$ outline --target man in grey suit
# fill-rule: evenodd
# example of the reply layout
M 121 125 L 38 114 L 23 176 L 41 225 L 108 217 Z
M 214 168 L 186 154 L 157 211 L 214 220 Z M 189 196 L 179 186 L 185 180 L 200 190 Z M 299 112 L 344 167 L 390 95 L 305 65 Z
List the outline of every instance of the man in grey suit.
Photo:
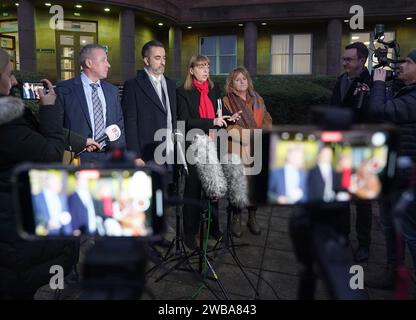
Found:
M 105 153 L 111 148 L 121 148 L 125 146 L 124 123 L 117 87 L 103 80 L 107 77 L 108 71 L 111 66 L 107 59 L 107 54 L 105 50 L 102 46 L 95 44 L 90 44 L 81 49 L 79 55 L 79 61 L 83 71 L 80 76 L 66 81 L 60 82 L 57 86 L 56 90 L 58 94 L 56 105 L 60 107 L 63 113 L 64 127 L 69 129 L 82 136 L 96 140 L 103 136 L 105 128 L 113 124 L 118 125 L 121 131 L 121 135 L 119 139 L 113 142 L 106 142 L 102 144 L 100 149 L 95 152 L 81 154 L 81 164 L 102 162 L 106 157 Z

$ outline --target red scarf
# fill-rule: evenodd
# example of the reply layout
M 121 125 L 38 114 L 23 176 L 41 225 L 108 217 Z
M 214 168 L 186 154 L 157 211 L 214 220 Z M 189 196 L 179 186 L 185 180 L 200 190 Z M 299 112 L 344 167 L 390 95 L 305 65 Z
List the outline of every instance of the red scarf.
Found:
M 199 112 L 200 119 L 201 118 L 205 118 L 214 119 L 215 117 L 214 107 L 208 95 L 209 91 L 209 81 L 206 81 L 203 83 L 193 80 L 192 84 L 194 85 L 194 86 L 198 91 L 200 95 Z

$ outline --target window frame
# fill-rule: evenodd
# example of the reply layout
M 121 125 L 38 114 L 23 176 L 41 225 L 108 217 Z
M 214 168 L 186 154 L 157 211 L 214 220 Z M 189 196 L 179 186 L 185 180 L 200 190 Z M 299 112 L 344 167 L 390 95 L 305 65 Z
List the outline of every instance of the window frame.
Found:
M 313 64 L 312 66 L 313 58 L 313 33 L 298 32 L 298 33 L 281 33 L 271 35 L 270 56 L 271 58 L 269 71 L 271 75 L 292 75 L 296 76 L 305 75 L 313 75 Z M 308 55 L 303 53 L 301 54 L 296 54 L 293 52 L 294 48 L 294 35 L 310 35 L 310 42 L 309 65 L 309 73 L 293 73 L 293 59 L 295 55 Z M 277 54 L 272 52 L 273 42 L 273 36 L 289 36 L 289 54 Z M 280 55 L 289 55 L 288 68 L 288 73 L 273 73 L 272 71 L 273 65 L 272 60 L 273 62 L 273 56 L 277 56 Z
M 211 36 L 213 35 L 205 36 L 200 36 L 198 40 L 198 44 L 199 48 L 198 50 L 200 55 L 205 55 L 202 51 L 202 47 L 201 40 L 204 38 L 215 38 L 215 62 L 216 70 L 210 69 L 210 74 L 213 75 L 228 75 L 231 70 L 237 66 L 237 45 L 238 39 L 237 35 L 233 34 L 227 34 L 225 35 L 217 35 Z M 223 37 L 230 37 L 230 36 L 234 38 L 235 42 L 234 44 L 235 46 L 235 54 L 221 54 L 220 51 L 220 38 Z M 220 73 L 220 57 L 234 57 L 234 67 L 229 71 L 225 73 Z M 207 55 L 210 59 L 211 60 L 212 55 Z

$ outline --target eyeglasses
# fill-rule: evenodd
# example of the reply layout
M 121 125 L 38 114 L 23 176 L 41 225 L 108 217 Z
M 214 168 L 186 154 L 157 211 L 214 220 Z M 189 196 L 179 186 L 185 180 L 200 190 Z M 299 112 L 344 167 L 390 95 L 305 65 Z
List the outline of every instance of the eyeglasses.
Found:
M 353 60 L 358 60 L 358 58 L 343 57 L 339 58 L 341 59 L 341 61 L 349 63 L 350 62 L 355 61 Z
M 199 69 L 200 70 L 209 69 L 210 67 L 210 65 L 208 64 L 198 64 L 200 65 L 195 65 L 194 67 Z

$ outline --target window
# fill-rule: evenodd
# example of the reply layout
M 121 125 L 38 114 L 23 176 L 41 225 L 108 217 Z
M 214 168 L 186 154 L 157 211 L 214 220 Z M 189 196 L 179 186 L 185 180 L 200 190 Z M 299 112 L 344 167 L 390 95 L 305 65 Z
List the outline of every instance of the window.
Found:
M 210 70 L 211 74 L 227 74 L 236 67 L 236 46 L 237 40 L 236 36 L 231 35 L 229 36 L 223 36 L 201 37 L 200 40 L 200 53 L 207 56 L 210 60 Z
M 292 34 L 290 35 L 272 35 L 271 56 L 272 56 L 271 65 L 271 74 L 311 74 L 311 62 L 312 40 L 312 34 Z
M 374 42 L 374 37 L 372 33 L 366 32 L 361 33 L 351 33 L 350 38 L 350 43 L 357 42 L 363 42 L 369 49 L 369 57 L 367 60 L 366 65 L 370 71 L 373 67 L 373 66 L 377 64 L 377 58 L 373 57 L 374 50 L 380 47 L 383 47 L 383 45 L 377 42 Z M 395 32 L 384 32 L 385 37 L 384 41 L 389 42 L 395 39 Z M 388 58 L 392 59 L 396 57 L 394 57 L 394 51 L 392 48 L 388 48 Z M 375 45 L 371 46 L 370 45 L 372 41 Z

